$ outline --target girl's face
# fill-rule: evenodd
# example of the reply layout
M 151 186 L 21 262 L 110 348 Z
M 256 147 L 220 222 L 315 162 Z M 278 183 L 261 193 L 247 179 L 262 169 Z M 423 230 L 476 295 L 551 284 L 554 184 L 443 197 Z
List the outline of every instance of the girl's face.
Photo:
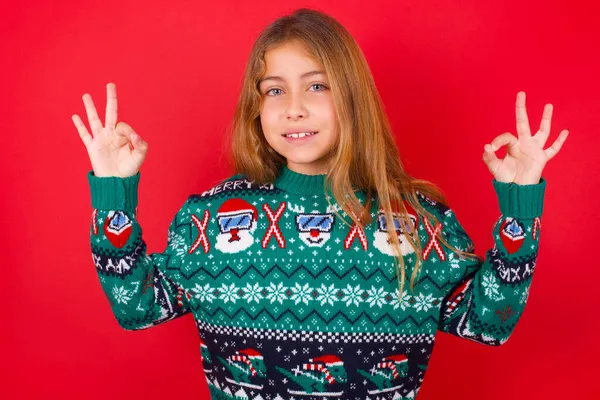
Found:
M 275 151 L 287 159 L 287 167 L 296 172 L 311 175 L 326 173 L 329 162 L 327 154 L 337 141 L 336 118 L 328 78 L 321 63 L 309 57 L 304 53 L 301 45 L 295 42 L 289 42 L 265 53 L 266 70 L 264 78 L 260 81 L 259 89 L 263 98 L 260 115 L 262 128 L 266 140 Z M 291 133 L 302 133 L 297 137 L 287 135 Z M 309 134 L 302 138 L 302 134 Z

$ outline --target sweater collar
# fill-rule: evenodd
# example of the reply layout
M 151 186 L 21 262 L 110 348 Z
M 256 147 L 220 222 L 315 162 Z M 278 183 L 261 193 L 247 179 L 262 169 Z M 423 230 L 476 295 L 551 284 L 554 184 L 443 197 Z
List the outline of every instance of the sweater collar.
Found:
M 275 186 L 287 192 L 302 195 L 312 195 L 325 194 L 325 189 L 324 187 L 326 174 L 311 175 L 299 173 L 291 170 L 285 165 L 283 165 L 277 178 L 274 183 Z

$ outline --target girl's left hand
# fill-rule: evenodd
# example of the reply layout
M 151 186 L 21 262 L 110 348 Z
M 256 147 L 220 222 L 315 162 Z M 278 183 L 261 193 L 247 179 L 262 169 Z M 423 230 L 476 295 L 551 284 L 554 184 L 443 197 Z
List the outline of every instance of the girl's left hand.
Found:
M 553 108 L 552 104 L 546 104 L 544 109 L 540 127 L 535 136 L 531 135 L 525 104 L 525 92 L 518 92 L 516 103 L 516 117 L 518 138 L 507 132 L 496 137 L 491 143 L 484 146 L 483 160 L 498 182 L 513 183 L 521 185 L 532 184 L 539 184 L 544 165 L 558 153 L 568 136 L 568 130 L 563 130 L 550 148 L 544 150 L 544 146 L 548 138 L 550 132 L 552 112 Z M 504 145 L 508 145 L 506 156 L 502 160 L 496 157 L 495 152 Z

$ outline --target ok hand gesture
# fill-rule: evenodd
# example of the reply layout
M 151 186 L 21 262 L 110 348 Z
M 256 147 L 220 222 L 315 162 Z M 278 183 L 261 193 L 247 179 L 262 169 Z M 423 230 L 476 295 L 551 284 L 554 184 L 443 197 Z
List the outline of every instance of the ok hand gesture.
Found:
M 525 92 L 518 92 L 516 102 L 516 117 L 518 137 L 508 132 L 497 136 L 491 143 L 484 146 L 483 160 L 497 181 L 508 183 L 513 182 L 520 185 L 533 184 L 539 183 L 543 169 L 547 162 L 559 152 L 568 135 L 568 130 L 563 130 L 550 148 L 543 149 L 550 132 L 553 106 L 547 103 L 544 109 L 540 127 L 535 136 L 531 135 L 525 104 Z M 506 156 L 502 160 L 496 157 L 495 152 L 504 145 L 508 145 Z
M 137 174 L 145 158 L 148 147 L 147 143 L 138 136 L 129 125 L 123 122 L 117 123 L 117 103 L 116 86 L 112 83 L 107 83 L 107 102 L 105 122 L 104 127 L 99 118 L 94 104 L 90 95 L 86 92 L 82 97 L 86 109 L 88 120 L 94 137 L 92 137 L 81 119 L 77 114 L 72 115 L 72 119 L 87 150 L 95 176 L 100 177 L 114 176 L 119 177 L 127 177 Z

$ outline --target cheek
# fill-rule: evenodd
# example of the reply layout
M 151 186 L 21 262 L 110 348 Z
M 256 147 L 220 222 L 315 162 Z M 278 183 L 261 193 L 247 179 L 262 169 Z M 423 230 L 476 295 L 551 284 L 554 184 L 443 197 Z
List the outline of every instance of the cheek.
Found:
M 265 133 L 269 133 L 271 131 L 276 127 L 277 117 L 276 118 L 277 113 L 273 108 L 268 106 L 266 107 L 262 106 L 260 113 L 260 118 L 261 124 Z
M 333 103 L 331 98 L 328 98 L 319 104 L 319 108 L 321 111 L 321 117 L 329 122 L 330 128 L 334 128 L 336 124 L 336 116 Z

